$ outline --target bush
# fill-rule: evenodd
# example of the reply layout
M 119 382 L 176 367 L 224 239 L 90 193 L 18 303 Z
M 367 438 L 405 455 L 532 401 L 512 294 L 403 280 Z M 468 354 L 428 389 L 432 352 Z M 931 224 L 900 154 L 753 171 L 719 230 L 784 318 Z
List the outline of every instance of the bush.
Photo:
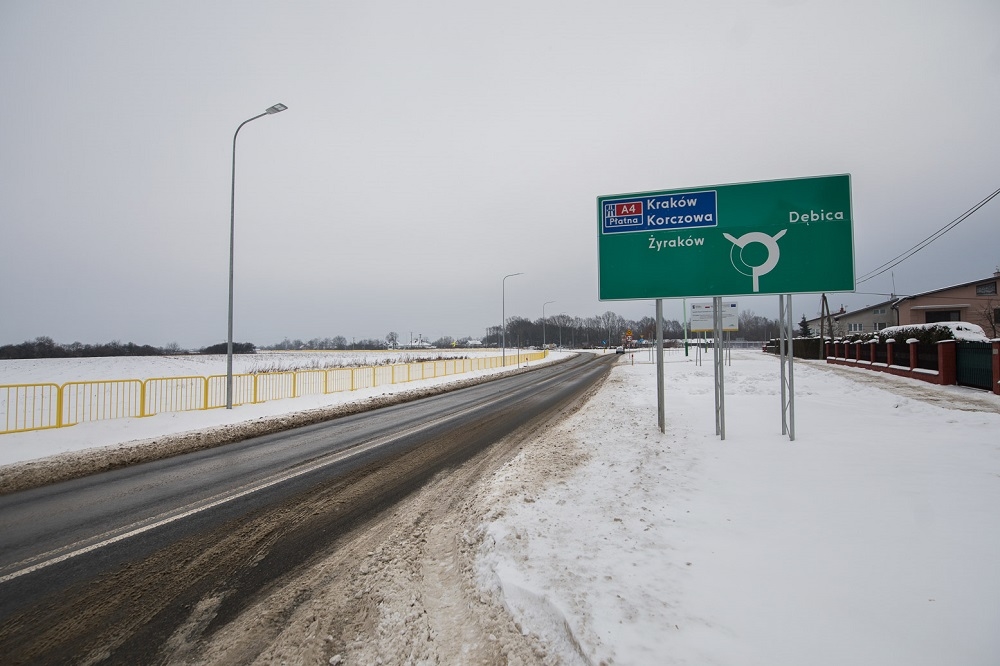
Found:
M 101 357 L 132 356 L 157 356 L 171 353 L 166 350 L 146 345 L 137 345 L 133 343 L 122 343 L 118 341 L 94 345 L 75 342 L 68 345 L 56 343 L 50 338 L 44 336 L 20 344 L 0 346 L 0 359 L 9 360 L 20 359 L 62 358 Z
M 256 354 L 256 348 L 254 344 L 249 342 L 239 343 L 233 342 L 233 354 Z M 198 353 L 205 354 L 228 354 L 228 343 L 224 342 L 200 349 Z
M 941 341 L 956 339 L 953 330 L 946 326 L 927 326 L 923 325 L 910 327 L 894 327 L 871 333 L 863 333 L 845 336 L 841 340 L 848 343 L 861 342 L 872 342 L 885 343 L 889 338 L 899 343 L 903 343 L 909 339 L 915 339 L 921 344 L 935 344 Z

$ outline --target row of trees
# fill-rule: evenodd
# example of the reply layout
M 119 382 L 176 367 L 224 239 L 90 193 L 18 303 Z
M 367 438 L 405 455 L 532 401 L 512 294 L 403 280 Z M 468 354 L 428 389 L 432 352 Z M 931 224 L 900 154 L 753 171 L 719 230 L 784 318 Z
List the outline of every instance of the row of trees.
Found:
M 55 343 L 51 337 L 41 336 L 32 341 L 0 346 L 0 360 L 54 358 L 116 357 L 129 356 L 154 356 L 173 355 L 187 353 L 174 343 L 161 347 L 116 341 L 98 344 L 85 344 L 78 342 L 67 344 Z M 199 353 L 208 354 L 227 353 L 227 342 L 199 349 Z M 252 343 L 234 343 L 234 353 L 254 353 L 256 349 Z
M 43 336 L 23 343 L 0 346 L 0 359 L 74 358 L 79 357 L 145 356 L 156 356 L 174 352 L 147 345 L 137 345 L 131 342 L 125 343 L 118 341 L 101 344 L 83 344 L 79 342 L 68 344 L 61 344 L 54 342 L 52 338 Z
M 655 319 L 648 316 L 638 320 L 628 320 L 610 310 L 600 315 L 584 318 L 560 314 L 533 321 L 516 315 L 508 320 L 506 343 L 508 347 L 540 347 L 544 344 L 576 348 L 613 347 L 622 344 L 631 329 L 633 341 L 655 339 Z M 20 344 L 0 346 L 0 359 L 20 359 L 118 356 L 153 356 L 186 353 L 175 343 L 160 347 L 115 341 L 103 344 L 58 344 L 48 337 L 40 337 Z M 270 350 L 312 350 L 393 349 L 408 345 L 396 332 L 391 332 L 383 339 L 348 340 L 343 336 L 310 339 L 306 341 L 285 339 L 274 345 L 261 347 Z M 763 341 L 777 335 L 778 322 L 746 310 L 739 314 L 739 332 L 735 338 L 753 341 Z M 444 336 L 432 342 L 420 339 L 421 346 L 443 349 L 468 346 L 470 338 L 455 338 Z M 663 320 L 663 330 L 665 339 L 684 339 L 684 326 L 676 320 Z M 485 347 L 499 347 L 501 343 L 501 327 L 495 325 L 481 341 Z M 198 352 L 208 354 L 226 354 L 226 342 L 202 348 Z M 234 343 L 234 353 L 247 354 L 257 351 L 253 343 Z
M 584 318 L 560 314 L 532 321 L 518 316 L 508 319 L 507 346 L 538 347 L 544 344 L 580 348 L 613 347 L 622 344 L 629 330 L 634 342 L 655 340 L 656 322 L 654 317 L 649 316 L 636 320 L 629 320 L 609 310 L 600 315 Z M 733 337 L 751 341 L 764 341 L 777 334 L 779 322 L 756 314 L 750 310 L 745 310 L 739 314 L 739 332 Z M 665 339 L 679 340 L 685 337 L 684 325 L 676 320 L 664 320 L 662 326 Z M 487 346 L 499 346 L 501 338 L 501 327 L 492 327 L 483 341 Z
M 655 340 L 655 318 L 648 316 L 638 320 L 630 320 L 610 311 L 600 315 L 584 318 L 560 314 L 533 321 L 522 317 L 514 316 L 508 319 L 506 342 L 508 347 L 540 347 L 544 344 L 578 348 L 614 347 L 623 343 L 628 331 L 632 332 L 633 341 Z M 285 338 L 282 342 L 261 348 L 269 350 L 313 350 L 392 349 L 410 346 L 409 342 L 401 340 L 397 332 L 389 332 L 384 339 L 372 339 L 348 340 L 342 336 L 306 340 Z M 763 341 L 777 335 L 778 322 L 745 310 L 739 316 L 739 340 Z M 415 342 L 420 346 L 442 349 L 468 346 L 472 338 L 467 337 L 457 338 L 443 336 L 432 342 L 419 337 Z M 685 337 L 684 325 L 676 320 L 663 320 L 664 339 L 680 340 Z M 489 327 L 487 334 L 480 342 L 486 347 L 500 347 L 502 338 L 500 326 Z

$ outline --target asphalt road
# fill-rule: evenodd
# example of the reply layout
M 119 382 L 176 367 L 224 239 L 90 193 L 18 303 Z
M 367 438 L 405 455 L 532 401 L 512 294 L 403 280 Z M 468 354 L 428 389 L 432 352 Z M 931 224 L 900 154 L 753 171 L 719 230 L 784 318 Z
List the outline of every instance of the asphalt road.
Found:
M 177 457 L 139 465 L 0 497 L 0 652 L 5 663 L 162 663 L 163 648 L 192 617 L 193 609 L 212 601 L 211 621 L 188 630 L 190 640 L 212 634 L 279 578 L 303 566 L 439 472 L 463 463 L 494 442 L 536 422 L 578 398 L 604 376 L 617 356 L 586 356 L 433 397 Z

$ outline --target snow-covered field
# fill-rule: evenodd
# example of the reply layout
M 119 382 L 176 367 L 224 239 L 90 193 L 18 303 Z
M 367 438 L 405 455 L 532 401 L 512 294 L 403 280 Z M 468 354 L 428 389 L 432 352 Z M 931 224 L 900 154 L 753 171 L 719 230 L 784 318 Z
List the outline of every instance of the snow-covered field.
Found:
M 128 378 L 142 380 L 154 377 L 226 375 L 226 355 L 205 355 L 193 354 L 152 357 L 128 357 L 0 360 L 0 384 L 36 383 L 47 382 L 59 384 L 72 381 L 90 381 Z M 417 350 L 354 352 L 350 351 L 306 352 L 274 352 L 262 351 L 255 354 L 233 356 L 233 373 L 274 372 L 297 369 L 320 369 L 393 363 L 406 363 L 446 357 L 473 358 L 499 355 L 499 349 L 487 350 L 443 350 L 421 351 Z
M 734 352 L 726 373 L 727 440 L 714 435 L 713 371 L 710 355 L 699 365 L 676 350 L 667 356 L 666 383 L 667 433 L 656 428 L 655 368 L 644 353 L 623 356 L 600 391 L 578 412 L 534 439 L 489 482 L 494 499 L 484 502 L 476 567 L 484 592 L 499 592 L 524 633 L 536 634 L 563 663 L 780 665 L 929 664 L 996 665 L 1000 658 L 1000 454 L 1000 396 L 817 363 L 795 363 L 796 442 L 781 435 L 778 359 L 756 352 Z M 367 399 L 361 390 L 348 395 L 308 397 L 237 408 L 86 424 L 67 429 L 0 436 L 0 463 L 66 450 L 110 444 L 224 423 L 313 407 L 312 400 Z M 377 394 L 409 386 L 374 388 Z

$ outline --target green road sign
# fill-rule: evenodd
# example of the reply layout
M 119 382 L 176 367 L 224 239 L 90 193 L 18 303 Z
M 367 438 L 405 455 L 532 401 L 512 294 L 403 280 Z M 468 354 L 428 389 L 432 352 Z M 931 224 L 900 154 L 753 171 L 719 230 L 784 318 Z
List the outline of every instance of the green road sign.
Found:
M 848 174 L 603 196 L 598 197 L 599 299 L 608 300 L 832 292 L 855 290 L 854 252 L 850 178 Z

